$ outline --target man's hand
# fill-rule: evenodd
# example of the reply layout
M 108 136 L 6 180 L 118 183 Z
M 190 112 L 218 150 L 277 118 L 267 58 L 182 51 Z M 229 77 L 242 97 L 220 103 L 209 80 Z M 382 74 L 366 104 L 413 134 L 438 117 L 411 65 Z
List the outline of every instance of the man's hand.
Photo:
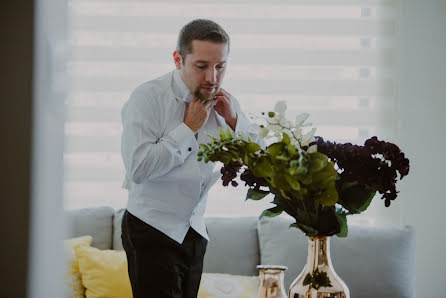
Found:
M 210 111 L 212 106 L 213 100 L 209 100 L 205 102 L 200 101 L 196 96 L 190 103 L 188 108 L 184 119 L 184 123 L 195 133 L 205 124 L 209 116 Z
M 219 92 L 216 93 L 215 97 L 216 103 L 214 108 L 219 115 L 223 117 L 230 127 L 231 127 L 234 131 L 236 126 L 237 120 L 237 114 L 233 103 L 231 99 L 231 95 L 226 91 L 224 89 L 220 89 Z

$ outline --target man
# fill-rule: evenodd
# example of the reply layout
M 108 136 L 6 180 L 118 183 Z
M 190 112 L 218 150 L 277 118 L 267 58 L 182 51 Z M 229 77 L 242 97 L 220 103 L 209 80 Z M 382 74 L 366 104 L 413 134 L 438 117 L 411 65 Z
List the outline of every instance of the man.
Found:
M 218 172 L 213 173 L 214 163 L 197 162 L 198 144 L 210 142 L 209 134 L 217 136 L 219 127 L 230 127 L 235 134 L 241 133 L 256 138 L 255 133 L 248 132 L 252 127 L 234 97 L 221 87 L 226 69 L 230 45 L 227 33 L 217 24 L 208 20 L 194 20 L 183 27 L 179 35 L 177 49 L 172 55 L 177 69 L 161 77 L 143 84 L 136 88 L 122 110 L 123 133 L 122 138 L 122 155 L 126 171 L 126 184 L 129 189 L 129 198 L 122 222 L 122 239 L 128 262 L 128 270 L 134 297 L 197 297 L 208 237 L 203 218 L 208 190 L 220 176 Z

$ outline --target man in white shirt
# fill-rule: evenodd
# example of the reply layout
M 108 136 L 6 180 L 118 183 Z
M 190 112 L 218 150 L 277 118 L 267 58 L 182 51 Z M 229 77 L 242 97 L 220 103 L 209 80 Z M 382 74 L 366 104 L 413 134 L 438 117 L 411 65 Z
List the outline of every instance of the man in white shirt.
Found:
M 122 110 L 123 133 L 121 150 L 126 172 L 125 186 L 129 189 L 129 199 L 122 223 L 122 242 L 127 255 L 129 276 L 134 297 L 196 297 L 201 277 L 208 236 L 203 218 L 208 190 L 220 176 L 219 172 L 213 172 L 214 163 L 197 162 L 198 144 L 210 142 L 209 134 L 217 136 L 219 127 L 230 127 L 234 133 L 255 139 L 257 131 L 241 110 L 237 100 L 221 87 L 225 73 L 229 50 L 229 35 L 217 24 L 208 20 L 194 20 L 183 27 L 179 35 L 177 49 L 173 54 L 176 69 L 159 78 L 142 84 L 135 89 Z

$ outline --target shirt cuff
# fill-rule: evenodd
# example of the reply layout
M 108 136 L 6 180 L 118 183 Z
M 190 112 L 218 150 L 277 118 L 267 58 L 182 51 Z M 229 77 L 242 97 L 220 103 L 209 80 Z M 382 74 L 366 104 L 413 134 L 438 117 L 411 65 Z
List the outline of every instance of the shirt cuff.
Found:
M 184 160 L 193 152 L 199 150 L 198 144 L 195 138 L 193 131 L 183 122 L 169 133 L 170 137 L 175 141 L 178 146 L 182 156 Z

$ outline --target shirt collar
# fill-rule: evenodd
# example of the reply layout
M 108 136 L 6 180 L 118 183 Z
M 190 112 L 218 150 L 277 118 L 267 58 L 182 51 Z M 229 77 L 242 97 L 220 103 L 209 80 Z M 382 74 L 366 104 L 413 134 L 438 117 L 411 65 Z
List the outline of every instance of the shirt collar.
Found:
M 172 85 L 173 91 L 177 99 L 185 102 L 189 102 L 193 100 L 194 96 L 190 91 L 186 85 L 184 83 L 180 76 L 178 69 L 175 69 L 173 75 Z

